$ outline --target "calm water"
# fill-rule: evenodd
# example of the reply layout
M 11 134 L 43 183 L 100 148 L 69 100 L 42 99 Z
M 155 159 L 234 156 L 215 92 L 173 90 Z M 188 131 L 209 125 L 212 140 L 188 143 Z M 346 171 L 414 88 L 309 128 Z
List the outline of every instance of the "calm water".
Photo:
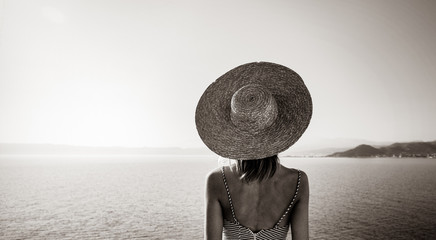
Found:
M 0 156 L 0 239 L 203 239 L 203 208 L 204 178 L 207 172 L 217 166 L 216 157 L 166 157 L 160 156 L 112 157 L 35 157 Z M 302 169 L 308 174 L 311 188 L 310 211 L 310 229 L 311 239 L 436 239 L 436 159 L 343 159 L 312 158 L 308 159 L 282 159 L 283 165 Z

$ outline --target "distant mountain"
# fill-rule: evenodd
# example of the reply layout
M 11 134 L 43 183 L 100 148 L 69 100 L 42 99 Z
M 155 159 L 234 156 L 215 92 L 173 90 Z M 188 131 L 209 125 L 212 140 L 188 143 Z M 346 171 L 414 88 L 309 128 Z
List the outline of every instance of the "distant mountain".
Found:
M 417 142 L 395 143 L 390 145 L 377 148 L 369 145 L 363 144 L 349 150 L 341 152 L 337 152 L 327 156 L 330 157 L 436 157 L 436 140 L 431 142 Z
M 371 141 L 363 139 L 339 138 L 322 138 L 314 140 L 307 140 L 303 139 L 299 140 L 296 144 L 292 146 L 287 150 L 280 154 L 283 156 L 300 156 L 323 157 L 334 153 L 348 150 L 360 144 L 370 145 L 375 147 L 379 147 L 388 145 L 394 142 L 385 142 Z
M 199 155 L 209 155 L 213 154 L 210 150 L 204 147 L 205 148 L 149 148 L 145 147 L 141 148 L 115 147 L 98 147 L 76 146 L 68 145 L 46 144 L 26 144 L 4 143 L 0 143 L 0 154 L 10 154 L 31 155 L 35 154 L 60 155 L 110 155 L 114 154 L 127 155 Z

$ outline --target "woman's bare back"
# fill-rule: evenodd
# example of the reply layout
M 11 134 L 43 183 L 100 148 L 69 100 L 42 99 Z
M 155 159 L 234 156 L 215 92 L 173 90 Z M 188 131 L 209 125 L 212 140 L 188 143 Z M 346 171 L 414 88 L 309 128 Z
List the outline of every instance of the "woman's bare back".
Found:
M 289 205 L 295 193 L 298 179 L 298 171 L 294 169 L 290 169 L 280 165 L 275 174 L 272 178 L 259 182 L 258 181 L 247 183 L 239 179 L 240 177 L 234 167 L 231 171 L 230 167 L 225 167 L 224 171 L 233 204 L 235 215 L 239 223 L 255 232 L 265 229 L 272 229 L 285 212 Z M 221 182 L 222 188 L 221 187 L 218 196 L 223 212 L 223 218 L 229 221 L 233 221 L 231 209 L 223 180 L 217 177 L 216 180 Z M 289 213 L 278 226 L 286 226 L 289 221 L 290 215 Z M 216 174 L 222 175 L 221 170 L 217 169 Z M 298 202 L 298 195 L 296 200 Z

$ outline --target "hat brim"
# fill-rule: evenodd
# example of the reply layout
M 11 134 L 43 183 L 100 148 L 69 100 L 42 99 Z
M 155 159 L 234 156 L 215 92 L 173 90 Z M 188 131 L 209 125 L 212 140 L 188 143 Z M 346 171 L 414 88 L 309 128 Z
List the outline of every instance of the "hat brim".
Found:
M 195 116 L 196 126 L 200 137 L 209 149 L 222 157 L 241 160 L 248 160 L 264 158 L 277 154 L 287 149 L 297 141 L 308 127 L 312 114 L 312 102 L 310 94 L 301 77 L 294 71 L 281 65 L 265 62 L 255 62 L 239 66 L 222 75 L 205 90 L 198 103 Z M 278 114 L 274 123 L 268 127 L 254 133 L 240 130 L 232 122 L 230 118 L 230 104 L 233 94 L 239 89 L 248 84 L 260 84 L 270 91 L 276 101 L 278 109 Z

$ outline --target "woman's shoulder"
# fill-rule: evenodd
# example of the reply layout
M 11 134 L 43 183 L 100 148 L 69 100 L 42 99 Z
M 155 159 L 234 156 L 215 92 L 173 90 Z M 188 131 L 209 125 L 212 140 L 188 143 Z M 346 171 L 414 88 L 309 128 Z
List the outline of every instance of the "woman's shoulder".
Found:
M 208 192 L 215 193 L 215 194 L 219 193 L 222 189 L 224 185 L 223 184 L 223 179 L 222 174 L 221 167 L 214 169 L 207 174 L 206 177 L 206 188 Z
M 307 184 L 308 182 L 308 177 L 306 173 L 302 170 L 293 168 L 289 168 L 282 165 L 281 167 L 282 169 L 282 177 L 288 182 L 294 182 L 299 179 L 300 181 L 300 185 Z
M 300 172 L 301 176 L 306 175 L 306 174 L 303 170 L 294 168 L 289 168 L 283 165 L 280 165 L 281 169 L 283 169 L 283 172 L 287 175 L 298 175 Z
M 231 166 L 222 166 L 214 169 L 208 173 L 207 172 L 206 179 L 207 181 L 218 182 L 222 183 L 223 181 L 224 175 L 223 177 L 223 172 L 224 170 L 224 174 L 227 179 L 232 177 L 233 171 L 231 168 Z
M 222 178 L 222 171 L 221 167 L 217 168 L 216 168 L 211 171 L 207 173 L 206 177 L 206 181 L 209 182 L 216 182 L 217 180 Z
M 309 182 L 307 174 L 302 170 L 298 169 L 283 167 L 284 171 L 283 171 L 287 176 L 286 175 L 287 183 L 287 188 L 293 188 L 291 189 L 298 188 L 294 190 L 298 192 L 297 198 L 298 200 L 305 199 L 307 200 L 309 196 Z

